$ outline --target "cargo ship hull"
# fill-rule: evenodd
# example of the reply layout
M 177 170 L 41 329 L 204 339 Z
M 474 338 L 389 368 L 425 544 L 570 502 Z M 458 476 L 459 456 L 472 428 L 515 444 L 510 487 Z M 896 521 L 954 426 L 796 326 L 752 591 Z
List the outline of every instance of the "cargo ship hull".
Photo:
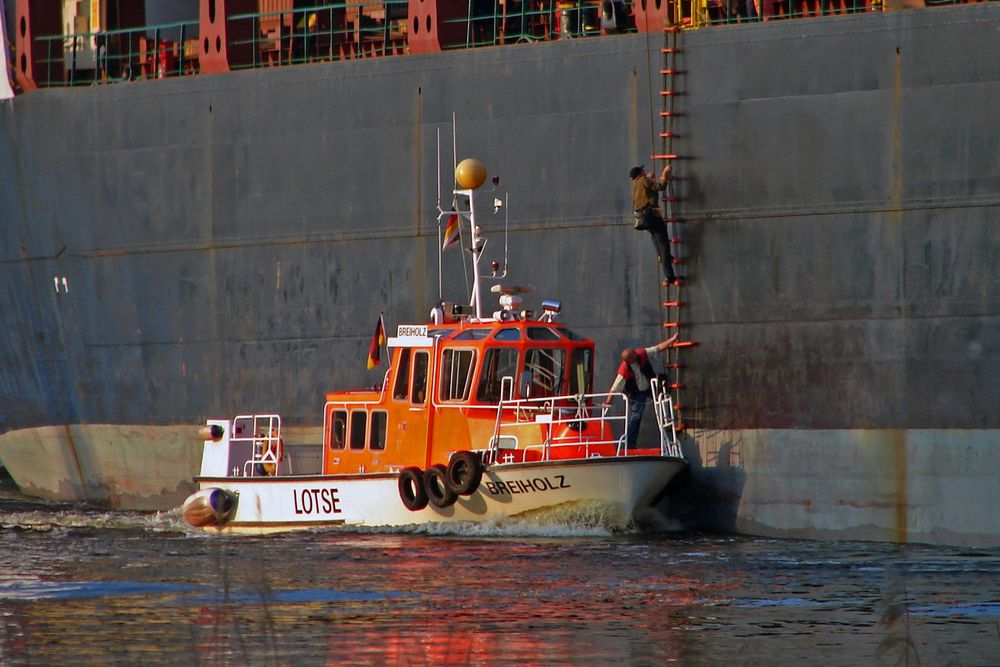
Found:
M 417 321 L 439 297 L 435 261 L 437 164 L 451 164 L 453 116 L 459 154 L 479 156 L 510 193 L 510 243 L 519 281 L 551 288 L 579 328 L 599 345 L 598 377 L 614 378 L 615 349 L 663 337 L 662 293 L 649 237 L 631 229 L 627 171 L 633 164 L 651 165 L 661 93 L 662 35 L 623 35 L 73 89 L 35 91 L 0 103 L 0 301 L 6 322 L 0 334 L 0 455 L 19 485 L 33 494 L 124 506 L 174 507 L 196 471 L 198 423 L 239 406 L 282 413 L 290 424 L 309 429 L 318 396 L 331 387 L 380 383 L 365 367 L 368 337 L 380 309 Z M 997 545 L 1000 541 L 998 431 L 1000 270 L 1000 142 L 988 110 L 1000 104 L 1000 6 L 985 5 L 721 27 L 681 33 L 675 170 L 685 265 L 681 330 L 695 345 L 684 352 L 682 387 L 691 469 L 674 483 L 666 512 L 694 525 L 768 535 Z M 161 452 L 192 466 L 171 481 L 124 465 L 123 438 L 139 446 L 151 468 Z M 465 291 L 461 274 L 445 275 L 445 294 Z

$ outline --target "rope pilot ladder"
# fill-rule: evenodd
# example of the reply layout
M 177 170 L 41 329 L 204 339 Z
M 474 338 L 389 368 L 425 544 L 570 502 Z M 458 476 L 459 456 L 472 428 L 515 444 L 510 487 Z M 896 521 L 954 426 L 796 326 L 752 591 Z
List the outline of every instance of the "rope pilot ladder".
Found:
M 676 280 L 663 280 L 661 298 L 664 318 L 663 328 L 681 333 L 684 288 L 689 276 L 679 271 L 684 264 L 685 220 L 677 214 L 681 200 L 676 185 L 678 177 L 674 168 L 682 157 L 675 151 L 675 141 L 680 137 L 677 131 L 680 114 L 677 101 L 682 92 L 677 87 L 683 73 L 678 67 L 681 29 L 677 25 L 665 27 L 662 55 L 660 102 L 659 152 L 653 156 L 656 161 L 671 167 L 663 197 L 666 213 L 665 218 Z M 668 386 L 673 394 L 676 429 L 682 432 L 685 428 L 683 413 L 685 407 L 682 394 L 685 385 L 682 372 L 685 367 L 681 359 L 682 351 L 696 344 L 679 336 L 667 351 L 664 362 L 664 371 L 669 379 Z

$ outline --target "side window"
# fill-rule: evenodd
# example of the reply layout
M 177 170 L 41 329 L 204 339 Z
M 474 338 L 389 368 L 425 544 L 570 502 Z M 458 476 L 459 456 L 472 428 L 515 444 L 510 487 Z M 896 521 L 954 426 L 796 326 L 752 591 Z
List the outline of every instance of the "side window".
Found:
M 592 393 L 592 380 L 593 376 L 592 371 L 593 357 L 592 350 L 585 348 L 577 348 L 572 351 L 570 368 L 569 387 L 569 394 L 573 395 L 580 394 L 587 394 Z
M 331 412 L 330 425 L 331 430 L 329 443 L 330 449 L 344 449 L 346 442 L 346 436 L 347 414 L 346 410 L 336 410 Z
M 445 349 L 442 355 L 440 382 L 440 390 L 439 394 L 442 401 L 463 401 L 468 399 L 471 387 L 472 371 L 474 367 L 475 351 L 471 349 Z
M 349 435 L 350 441 L 350 449 L 355 450 L 359 450 L 364 449 L 366 440 L 366 431 L 367 413 L 363 410 L 352 410 L 350 417 L 350 431 Z
M 393 391 L 393 398 L 397 400 L 406 400 L 409 387 L 409 377 L 411 352 L 410 348 L 402 348 L 399 354 L 396 372 L 396 378 Z
M 386 438 L 387 412 L 383 411 L 373 411 L 371 417 L 371 425 L 369 437 L 369 448 L 372 450 L 384 450 L 386 447 Z
M 476 392 L 476 400 L 485 403 L 498 404 L 501 397 L 502 380 L 506 376 L 516 380 L 518 360 L 518 352 L 516 348 L 492 348 L 487 350 L 485 354 L 480 377 Z
M 527 350 L 524 368 L 520 384 L 523 397 L 533 398 L 555 396 L 563 394 L 564 380 L 565 351 L 557 348 L 547 349 L 540 349 L 536 348 Z
M 410 399 L 411 403 L 418 404 L 426 403 L 429 357 L 429 353 L 424 351 L 417 351 L 414 356 L 413 365 L 413 381 Z

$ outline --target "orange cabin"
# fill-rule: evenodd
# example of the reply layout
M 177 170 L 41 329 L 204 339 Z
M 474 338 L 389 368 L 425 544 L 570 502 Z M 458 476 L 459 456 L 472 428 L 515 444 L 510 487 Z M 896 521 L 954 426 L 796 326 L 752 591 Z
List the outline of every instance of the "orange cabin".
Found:
M 446 464 L 452 454 L 460 450 L 483 451 L 496 462 L 510 462 L 615 455 L 616 445 L 606 421 L 592 418 L 593 398 L 594 344 L 558 322 L 537 320 L 493 321 L 460 320 L 452 323 L 400 327 L 399 336 L 389 339 L 390 363 L 382 389 L 327 393 L 324 415 L 323 472 L 328 474 L 394 472 L 411 465 L 426 468 L 434 464 Z

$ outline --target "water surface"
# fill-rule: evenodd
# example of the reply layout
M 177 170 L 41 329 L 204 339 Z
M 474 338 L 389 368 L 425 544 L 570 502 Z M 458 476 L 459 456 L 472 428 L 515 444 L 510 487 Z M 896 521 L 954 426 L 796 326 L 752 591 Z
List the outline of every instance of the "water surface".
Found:
M 518 523 L 388 532 L 331 530 L 263 537 L 205 535 L 184 528 L 178 514 L 107 513 L 0 497 L 0 663 L 13 664 L 263 665 L 267 664 L 544 665 L 722 665 L 861 664 L 1000 665 L 1000 553 L 996 550 L 795 541 L 669 532 L 616 533 L 578 516 L 554 525 Z

